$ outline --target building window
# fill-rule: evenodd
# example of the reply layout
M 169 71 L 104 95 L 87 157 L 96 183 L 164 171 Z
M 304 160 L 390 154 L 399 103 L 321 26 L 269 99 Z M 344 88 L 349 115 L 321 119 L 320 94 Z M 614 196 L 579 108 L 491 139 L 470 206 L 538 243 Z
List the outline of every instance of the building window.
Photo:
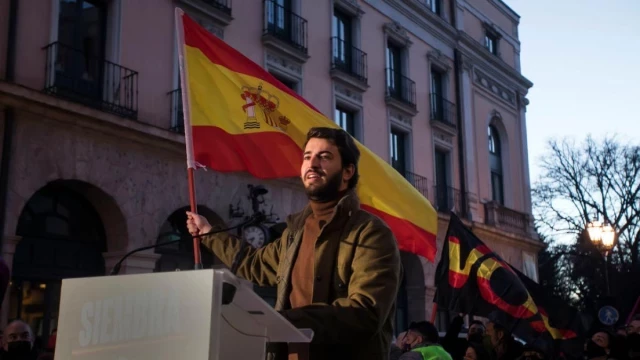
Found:
M 333 50 L 334 63 L 347 69 L 351 69 L 352 59 L 352 52 L 351 50 L 353 45 L 352 24 L 352 18 L 338 9 L 334 9 L 333 22 L 333 33 L 336 38 Z
M 355 130 L 355 114 L 352 112 L 344 109 L 340 107 L 336 107 L 335 112 L 335 122 L 342 128 L 355 138 L 356 137 Z
M 288 78 L 277 74 L 271 73 L 272 77 L 273 76 L 279 81 L 287 87 L 297 93 L 299 93 L 298 86 L 299 88 L 299 82 Z
M 390 147 L 391 161 L 392 167 L 396 169 L 402 176 L 406 176 L 406 166 L 407 162 L 406 155 L 406 146 L 407 134 L 401 131 L 396 129 L 392 129 L 390 135 Z
M 441 15 L 441 1 L 439 0 L 425 0 L 425 5 L 434 13 L 438 15 Z
M 444 120 L 443 111 L 444 105 L 443 101 L 445 100 L 444 95 L 444 74 L 432 68 L 431 73 L 431 82 L 430 86 L 431 96 L 431 110 L 431 119 L 438 120 Z
M 492 54 L 497 55 L 498 53 L 498 38 L 495 34 L 486 33 L 485 36 L 485 46 Z
M 492 189 L 492 200 L 502 205 L 504 204 L 503 174 L 502 171 L 501 144 L 499 135 L 496 128 L 491 124 L 488 128 L 488 146 L 490 158 L 491 185 Z
M 386 49 L 388 70 L 387 73 L 387 83 L 388 89 L 391 94 L 396 94 L 400 95 L 402 88 L 401 83 L 403 70 L 402 67 L 402 49 L 398 46 L 394 44 L 389 42 Z
M 266 2 L 267 22 L 268 29 L 285 36 L 291 36 L 291 13 L 292 5 L 291 0 L 270 0 Z
M 449 152 L 439 149 L 435 149 L 435 183 L 436 209 L 445 211 L 452 208 L 453 202 L 451 196 L 452 192 L 450 188 L 451 181 L 450 180 L 450 159 Z

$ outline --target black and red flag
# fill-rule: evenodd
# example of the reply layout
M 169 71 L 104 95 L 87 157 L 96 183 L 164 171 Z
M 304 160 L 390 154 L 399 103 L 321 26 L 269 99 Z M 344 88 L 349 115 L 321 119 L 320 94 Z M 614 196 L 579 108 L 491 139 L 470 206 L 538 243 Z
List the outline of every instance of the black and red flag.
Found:
M 456 215 L 452 213 L 435 279 L 437 290 L 434 300 L 439 309 L 485 317 L 492 313 L 499 313 L 502 325 L 511 331 L 514 335 L 528 343 L 538 344 L 549 352 L 558 352 L 573 353 L 580 350 L 588 327 L 580 313 L 565 303 L 546 294 L 539 285 L 503 260 L 468 229 Z

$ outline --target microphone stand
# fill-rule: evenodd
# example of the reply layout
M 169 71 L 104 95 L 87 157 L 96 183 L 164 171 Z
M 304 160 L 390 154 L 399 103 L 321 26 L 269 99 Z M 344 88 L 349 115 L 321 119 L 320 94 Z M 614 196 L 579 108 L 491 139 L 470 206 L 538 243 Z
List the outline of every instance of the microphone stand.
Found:
M 181 242 L 186 238 L 180 238 L 180 239 L 159 243 L 138 248 L 132 250 L 123 256 L 115 265 L 109 275 L 117 275 L 121 268 L 123 262 L 130 256 L 136 253 L 146 250 L 156 248 Z M 213 230 L 207 233 L 193 236 L 190 237 L 193 239 L 198 238 L 218 233 L 225 232 L 249 225 L 253 223 L 258 223 L 264 221 L 264 215 L 259 213 L 254 215 L 246 221 L 237 225 L 228 228 L 216 230 Z M 241 251 L 236 256 L 234 260 L 234 266 L 239 256 Z M 244 244 L 244 238 L 241 241 L 241 250 Z

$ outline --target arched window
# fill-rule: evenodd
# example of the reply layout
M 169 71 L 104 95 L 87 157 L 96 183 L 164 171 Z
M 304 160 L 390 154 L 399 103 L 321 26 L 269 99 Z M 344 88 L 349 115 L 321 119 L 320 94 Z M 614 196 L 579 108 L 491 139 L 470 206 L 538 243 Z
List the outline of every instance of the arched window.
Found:
M 90 202 L 81 195 L 61 184 L 50 184 L 35 193 L 26 204 L 20 216 L 16 233 L 23 238 L 17 247 L 13 262 L 13 276 L 20 278 L 50 278 L 59 279 L 68 277 L 104 275 L 104 261 L 102 255 L 106 250 L 106 237 L 104 227 L 100 217 Z
M 493 125 L 489 125 L 488 130 L 488 144 L 491 179 L 492 195 L 492 200 L 502 205 L 504 204 L 504 190 L 503 181 L 502 162 L 501 141 L 497 130 Z
M 22 238 L 18 243 L 13 257 L 12 278 L 13 283 L 9 290 L 10 301 L 9 318 L 20 318 L 28 322 L 35 334 L 43 340 L 45 344 L 52 329 L 57 327 L 59 305 L 61 290 L 61 280 L 65 278 L 101 276 L 105 274 L 105 263 L 102 253 L 107 250 L 105 229 L 100 216 L 94 207 L 80 192 L 76 191 L 78 183 L 70 181 L 57 181 L 47 185 L 33 194 L 24 207 L 19 217 L 16 234 Z

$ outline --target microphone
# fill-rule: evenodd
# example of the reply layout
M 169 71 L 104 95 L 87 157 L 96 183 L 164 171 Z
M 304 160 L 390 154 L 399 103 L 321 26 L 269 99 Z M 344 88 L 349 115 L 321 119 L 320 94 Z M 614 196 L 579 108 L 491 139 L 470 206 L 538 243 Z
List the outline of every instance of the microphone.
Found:
M 117 275 L 121 269 L 122 263 L 130 256 L 134 254 L 142 251 L 156 248 L 177 243 L 178 243 L 188 238 L 186 237 L 181 237 L 180 239 L 159 243 L 138 248 L 132 250 L 123 256 L 115 265 L 109 275 Z M 193 236 L 190 236 L 189 239 L 198 238 L 218 233 L 225 232 L 249 225 L 255 223 L 258 214 L 254 214 L 251 218 L 244 222 L 234 226 L 225 229 L 213 230 L 207 233 Z M 264 221 L 264 214 L 259 213 L 260 222 Z
M 230 270 L 232 274 L 236 275 L 239 266 L 241 262 L 244 258 L 246 254 L 246 240 L 243 235 L 240 238 L 240 248 L 234 259 Z M 255 212 L 250 220 L 247 224 L 242 224 L 242 227 L 244 227 L 255 224 L 260 224 L 266 220 L 266 215 L 262 212 Z

